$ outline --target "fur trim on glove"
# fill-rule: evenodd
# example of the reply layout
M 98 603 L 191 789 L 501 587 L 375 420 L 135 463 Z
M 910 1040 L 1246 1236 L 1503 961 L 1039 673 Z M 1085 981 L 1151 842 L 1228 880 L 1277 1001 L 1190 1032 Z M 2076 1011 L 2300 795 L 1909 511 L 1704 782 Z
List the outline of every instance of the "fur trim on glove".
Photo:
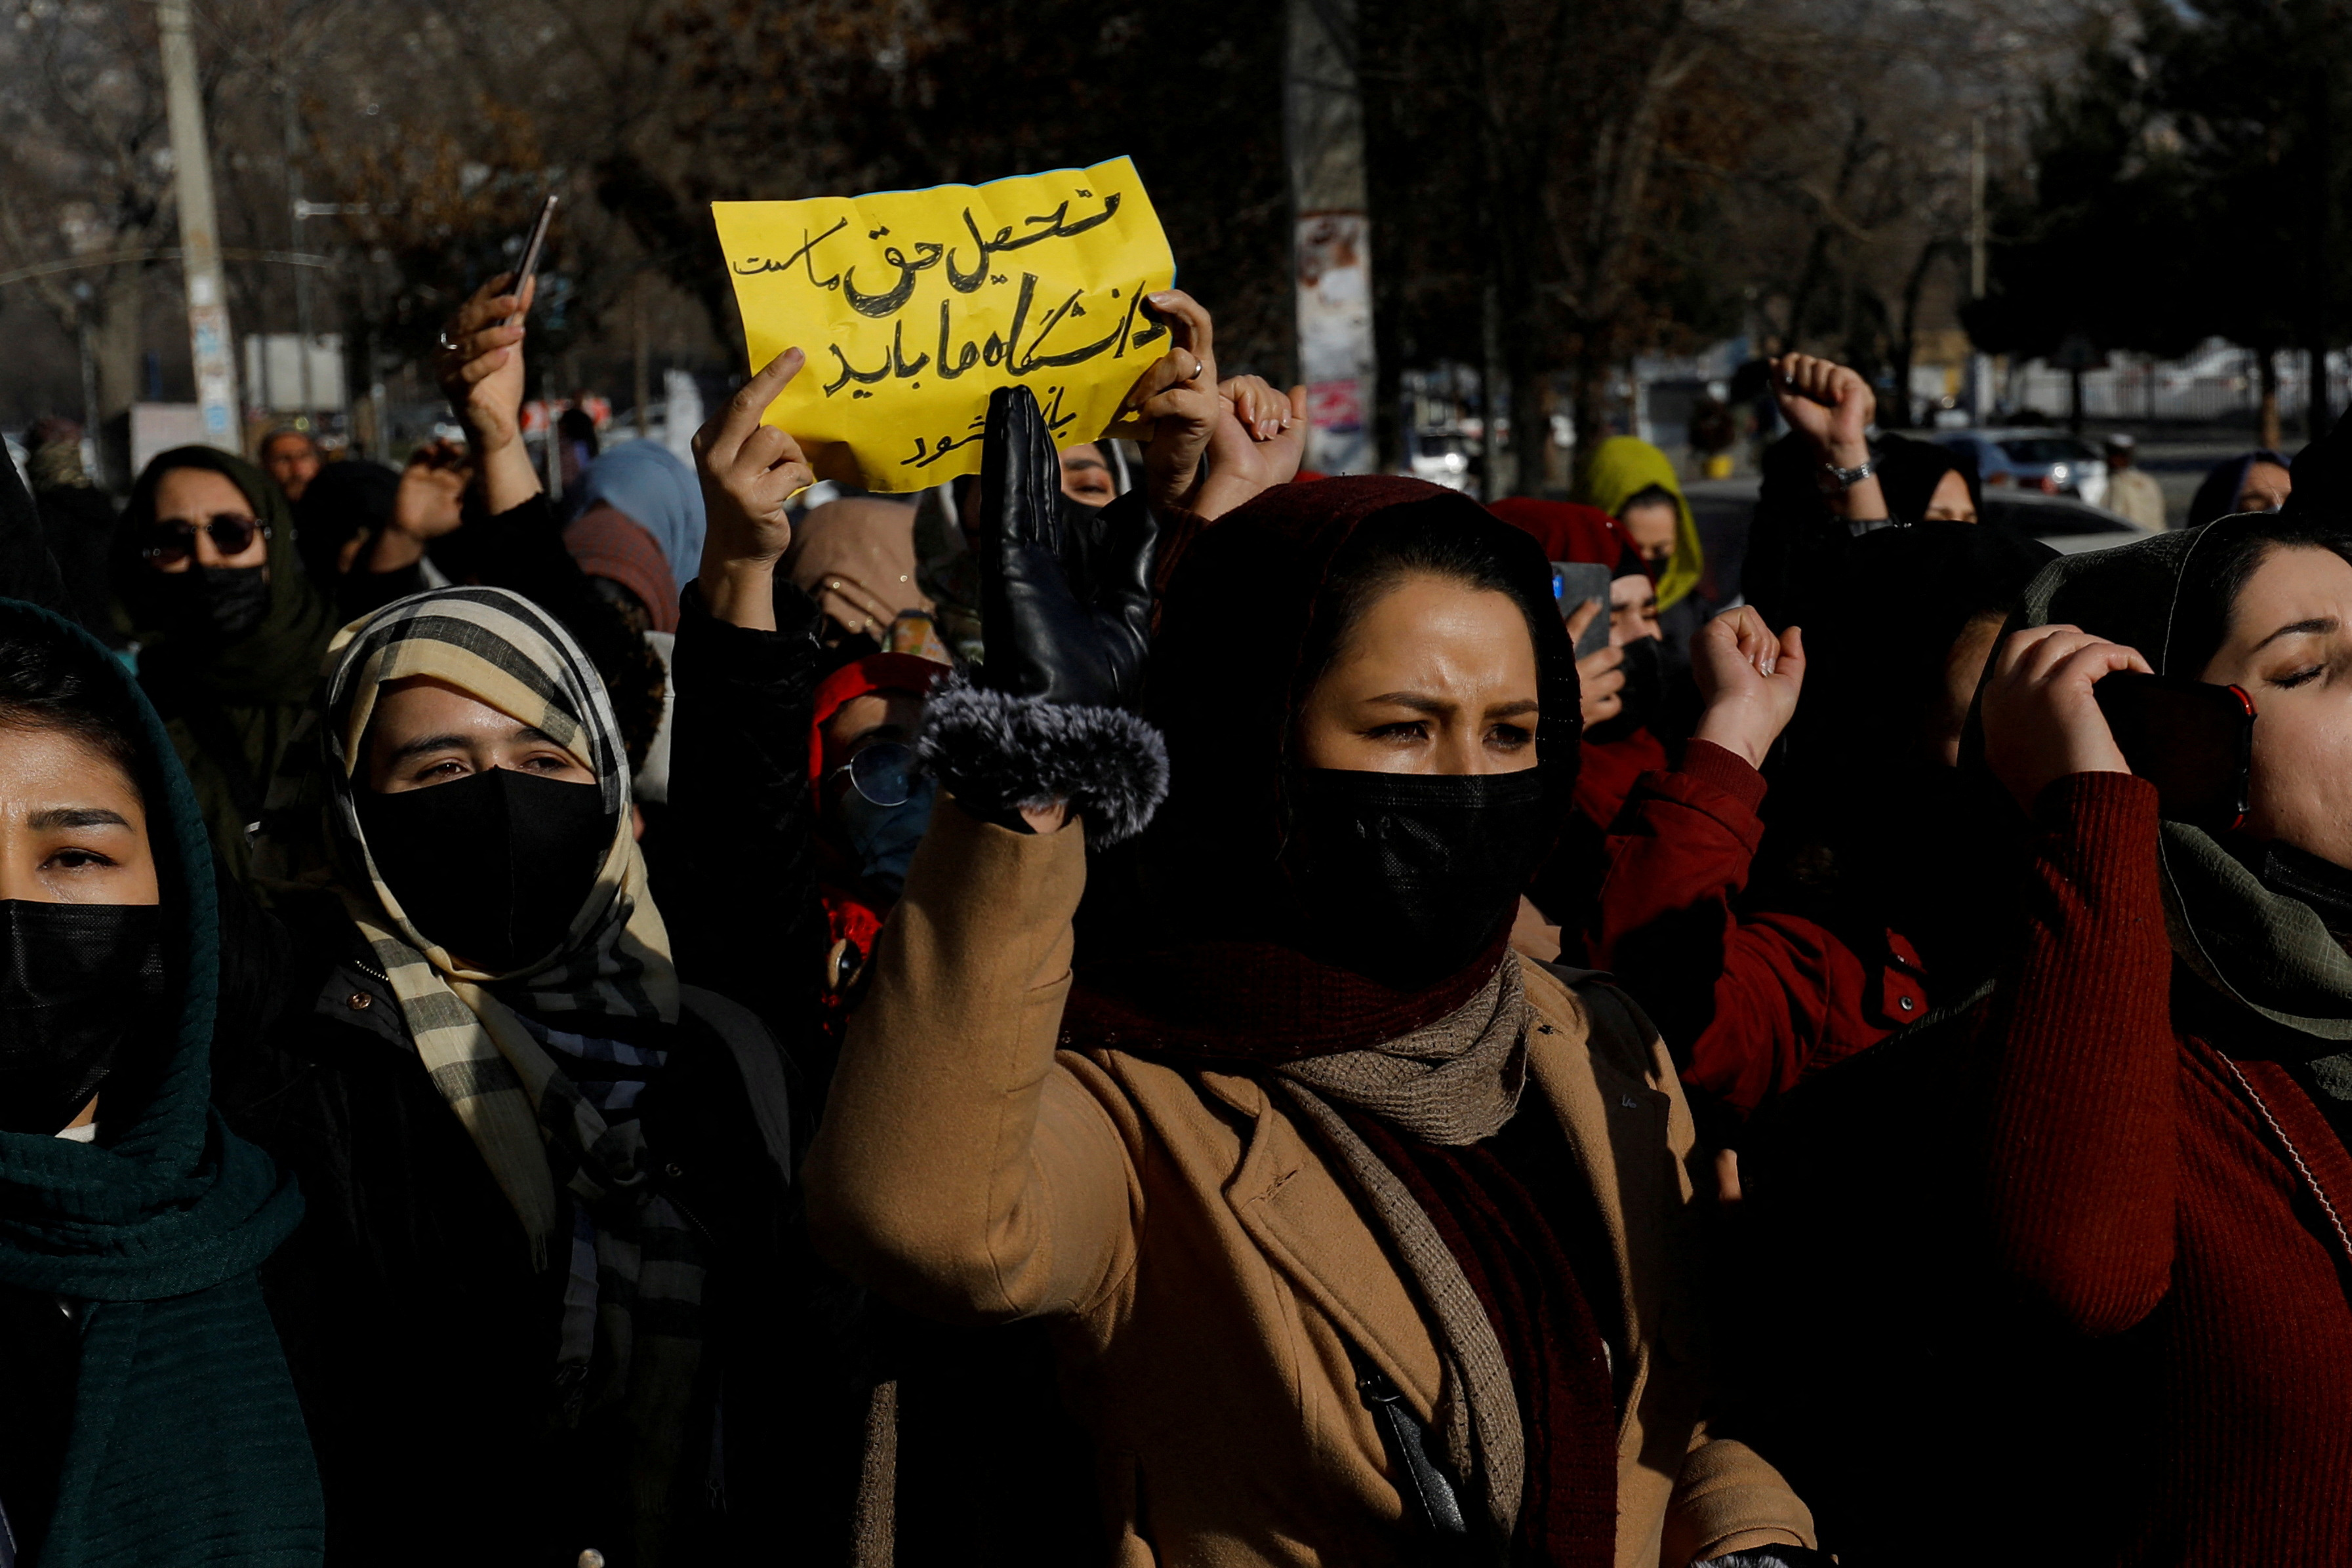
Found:
M 1086 821 L 1091 844 L 1106 847 L 1134 836 L 1147 825 L 1168 791 L 1169 766 L 1164 739 L 1157 730 L 1136 715 L 1116 708 L 1063 706 L 974 686 L 961 672 L 937 686 L 927 706 L 916 749 L 922 768 L 982 816 L 1044 808 L 1064 800 Z

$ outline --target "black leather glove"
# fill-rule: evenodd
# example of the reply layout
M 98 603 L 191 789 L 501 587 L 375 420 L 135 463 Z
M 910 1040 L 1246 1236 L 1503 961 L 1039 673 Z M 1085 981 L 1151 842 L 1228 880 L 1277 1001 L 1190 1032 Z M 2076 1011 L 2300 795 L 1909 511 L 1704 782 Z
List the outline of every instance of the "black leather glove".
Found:
M 1100 515 L 1067 503 L 1061 493 L 1059 456 L 1033 392 L 1014 385 L 992 393 L 984 432 L 977 513 L 970 528 L 981 570 L 984 662 L 977 684 L 1011 695 L 1037 697 L 1058 706 L 1132 709 L 1139 696 L 1148 649 L 1156 524 L 1146 508 L 1108 507 Z

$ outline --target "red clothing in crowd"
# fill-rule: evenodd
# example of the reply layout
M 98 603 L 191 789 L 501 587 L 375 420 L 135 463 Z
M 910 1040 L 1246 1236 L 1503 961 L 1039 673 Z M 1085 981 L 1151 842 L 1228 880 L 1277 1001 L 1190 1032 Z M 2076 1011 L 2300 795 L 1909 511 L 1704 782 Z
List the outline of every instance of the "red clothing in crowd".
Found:
M 1797 915 L 1736 910 L 1765 829 L 1757 812 L 1768 788 L 1761 775 L 1727 749 L 1695 738 L 1678 768 L 1665 770 L 1663 747 L 1656 763 L 1624 788 L 1623 809 L 1600 820 L 1612 821 L 1589 962 L 1613 974 L 1652 1010 L 1682 1066 L 1684 1082 L 1745 1113 L 1816 1071 L 1875 1043 L 1927 1010 L 1925 977 L 1915 949 L 1896 933 L 1886 932 L 1885 960 L 1865 960 L 1826 927 Z M 1615 789 L 1612 758 L 1597 769 L 1589 747 L 1578 796 L 1598 771 L 1597 793 Z
M 1596 744 L 1588 738 L 1581 747 L 1573 802 L 1580 815 L 1605 832 L 1612 827 L 1643 775 L 1669 768 L 1669 757 L 1664 744 L 1644 727 L 1611 742 Z
M 2097 1342 L 2128 1334 L 2153 1343 L 2155 1431 L 2109 1433 L 2104 1410 L 2044 1410 L 2033 1418 L 2076 1425 L 2089 1442 L 2139 1441 L 2144 1469 L 2121 1499 L 2082 1500 L 2120 1512 L 2112 1561 L 2138 1564 L 2352 1564 L 2352 1248 L 2336 1222 L 2352 1215 L 2352 1155 L 2309 1096 L 2275 1061 L 2231 1059 L 2231 1040 L 2194 1039 L 2176 1028 L 2171 1001 L 2175 975 L 2159 881 L 2157 790 L 2143 779 L 2105 772 L 2063 779 L 2044 793 L 2036 816 L 2046 832 L 2032 873 L 2021 970 L 1996 994 L 1988 1025 L 1992 1095 L 1986 1177 L 2000 1261 L 2080 1336 L 2087 1357 Z
M 829 926 L 821 994 L 827 1029 L 837 1033 L 862 991 L 861 982 L 892 901 L 864 884 L 840 847 L 821 831 L 818 837 L 819 892 Z M 809 773 L 819 813 L 824 810 L 824 727 L 843 707 L 860 697 L 881 693 L 927 696 L 934 685 L 949 672 L 946 665 L 913 654 L 885 653 L 866 656 L 836 669 L 816 687 L 810 729 Z

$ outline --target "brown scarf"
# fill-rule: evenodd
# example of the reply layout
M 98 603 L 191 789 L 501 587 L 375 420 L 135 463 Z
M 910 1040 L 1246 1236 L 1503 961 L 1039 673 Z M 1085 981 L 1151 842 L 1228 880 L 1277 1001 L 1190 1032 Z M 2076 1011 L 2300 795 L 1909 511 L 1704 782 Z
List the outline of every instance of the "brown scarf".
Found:
M 1447 1374 L 1434 1414 L 1447 1469 L 1482 1506 L 1495 1539 L 1516 1541 L 1535 1563 L 1601 1566 L 1612 1559 L 1615 1519 L 1614 1406 L 1607 1350 L 1555 1219 L 1578 1201 L 1564 1139 L 1543 1106 L 1530 1121 L 1514 1123 L 1528 1075 L 1528 1038 L 1536 1024 L 1517 956 L 1507 952 L 1489 983 L 1467 1004 L 1438 1023 L 1373 1048 L 1320 1056 L 1275 1068 L 1273 1083 L 1324 1143 L 1411 1284 L 1436 1338 Z M 1585 1248 L 1587 1271 L 1601 1265 L 1601 1249 Z

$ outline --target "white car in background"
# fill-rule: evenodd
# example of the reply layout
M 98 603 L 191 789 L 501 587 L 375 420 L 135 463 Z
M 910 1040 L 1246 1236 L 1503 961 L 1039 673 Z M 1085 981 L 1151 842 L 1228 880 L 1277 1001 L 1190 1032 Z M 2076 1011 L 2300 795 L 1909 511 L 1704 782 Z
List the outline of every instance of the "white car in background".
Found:
M 2095 507 L 2104 502 L 2108 477 L 2105 461 L 2097 448 L 2076 437 L 2046 428 L 1944 429 L 1922 433 L 1937 444 L 1972 455 L 1987 493 L 2004 488 L 2057 496 L 2074 496 Z

